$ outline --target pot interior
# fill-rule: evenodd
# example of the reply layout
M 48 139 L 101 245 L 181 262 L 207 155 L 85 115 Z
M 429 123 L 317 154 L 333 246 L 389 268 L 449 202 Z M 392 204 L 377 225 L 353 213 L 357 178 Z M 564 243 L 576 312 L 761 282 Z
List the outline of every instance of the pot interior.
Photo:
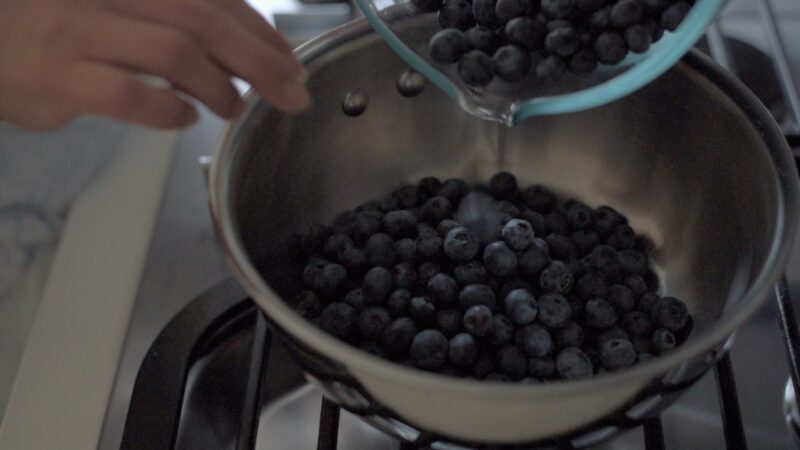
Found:
M 514 128 L 470 117 L 430 83 L 418 97 L 406 98 L 397 93 L 396 80 L 408 67 L 372 32 L 313 54 L 308 61 L 309 85 L 315 104 L 308 112 L 295 116 L 281 115 L 262 102 L 256 106 L 235 139 L 228 191 L 234 225 L 248 256 L 269 285 L 285 298 L 291 298 L 301 268 L 286 247 L 291 233 L 309 223 L 330 222 L 337 213 L 383 196 L 400 186 L 426 176 L 461 177 L 470 182 L 484 181 L 500 169 L 515 173 L 521 186 L 538 183 L 593 206 L 610 205 L 626 215 L 637 232 L 649 235 L 656 245 L 654 260 L 665 292 L 687 302 L 696 323 L 690 340 L 719 320 L 725 312 L 739 307 L 743 294 L 762 271 L 782 219 L 782 201 L 776 169 L 767 147 L 754 125 L 725 94 L 688 64 L 683 62 L 645 88 L 614 103 L 583 112 L 530 119 Z M 342 114 L 342 98 L 353 89 L 362 89 L 370 99 L 366 111 L 356 118 Z

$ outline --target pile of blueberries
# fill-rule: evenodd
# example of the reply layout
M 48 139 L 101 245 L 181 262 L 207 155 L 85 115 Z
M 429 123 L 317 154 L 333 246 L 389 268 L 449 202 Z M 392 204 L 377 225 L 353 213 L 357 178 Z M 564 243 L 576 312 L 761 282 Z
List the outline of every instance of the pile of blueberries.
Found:
M 694 0 L 410 0 L 415 7 L 425 12 L 438 12 L 438 22 L 442 29 L 429 41 L 429 53 L 434 62 L 445 65 L 458 63 L 458 74 L 467 85 L 474 87 L 487 86 L 496 76 L 505 82 L 516 83 L 534 74 L 539 79 L 558 79 L 566 70 L 575 74 L 586 74 L 594 71 L 598 63 L 613 65 L 622 61 L 628 52 L 645 53 L 653 42 L 661 38 L 665 30 L 674 31 L 687 14 Z
M 521 190 L 514 175 L 501 171 L 485 185 L 469 186 L 464 180 L 425 178 L 416 185 L 405 185 L 381 201 L 372 201 L 339 215 L 332 226 L 312 225 L 298 237 L 306 263 L 301 276 L 304 288 L 293 303 L 299 313 L 329 333 L 369 353 L 424 370 L 484 380 L 537 382 L 545 380 L 573 379 L 626 368 L 673 349 L 687 338 L 693 325 L 686 305 L 675 298 L 658 296 L 658 278 L 649 265 L 650 240 L 635 233 L 624 216 L 606 205 L 593 209 L 576 200 L 561 201 L 554 193 L 538 184 Z M 464 209 L 474 209 L 475 205 L 489 205 L 487 210 L 465 215 Z

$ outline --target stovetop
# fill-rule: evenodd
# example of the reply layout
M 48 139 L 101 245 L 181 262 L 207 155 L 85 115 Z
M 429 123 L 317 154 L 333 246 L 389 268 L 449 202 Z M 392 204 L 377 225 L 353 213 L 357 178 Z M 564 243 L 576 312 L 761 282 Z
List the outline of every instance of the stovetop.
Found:
M 166 325 L 186 306 L 211 297 L 218 298 L 220 311 L 234 310 L 226 318 L 228 322 L 207 339 L 200 354 L 193 355 L 181 404 L 173 405 L 182 411 L 175 430 L 174 448 L 247 448 L 237 436 L 253 439 L 256 449 L 291 450 L 316 448 L 319 439 L 321 393 L 307 384 L 278 341 L 269 341 L 267 383 L 258 385 L 262 408 L 258 421 L 249 424 L 237 409 L 248 394 L 248 372 L 254 354 L 253 345 L 264 333 L 259 329 L 257 312 L 245 299 L 245 294 L 231 280 L 211 227 L 204 182 L 196 159 L 211 152 L 223 123 L 207 114 L 200 124 L 182 137 L 155 231 L 98 447 L 102 450 L 120 448 L 136 379 L 146 354 Z M 731 360 L 748 448 L 770 450 L 796 448 L 785 426 L 782 404 L 788 369 L 775 302 L 768 302 L 760 312 L 736 333 Z M 761 0 L 740 0 L 731 4 L 702 47 L 735 71 L 768 106 L 788 134 L 800 132 L 800 126 L 771 63 L 771 39 L 758 12 Z M 725 448 L 725 438 L 715 373 L 710 372 L 661 415 L 666 448 L 693 449 Z M 397 442 L 343 411 L 339 417 L 339 449 L 375 450 L 400 448 Z M 775 0 L 790 66 L 800 70 L 800 4 L 793 0 Z M 643 449 L 643 430 L 638 428 L 597 448 Z M 800 243 L 795 248 L 787 276 L 793 297 L 800 298 Z M 176 350 L 179 340 L 165 348 Z M 349 19 L 350 14 L 332 21 Z

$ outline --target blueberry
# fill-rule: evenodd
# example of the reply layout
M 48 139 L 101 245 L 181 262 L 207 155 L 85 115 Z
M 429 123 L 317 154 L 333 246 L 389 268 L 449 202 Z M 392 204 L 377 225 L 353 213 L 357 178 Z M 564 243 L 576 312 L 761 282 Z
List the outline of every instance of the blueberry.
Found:
M 478 24 L 491 29 L 495 29 L 500 26 L 500 22 L 498 20 L 495 12 L 496 6 L 496 0 L 473 0 L 472 5 L 472 12 Z
M 382 221 L 383 229 L 396 239 L 412 237 L 417 233 L 417 221 L 415 216 L 409 210 L 397 210 L 386 213 L 383 217 Z M 377 231 L 376 229 L 373 233 Z
M 316 295 L 311 291 L 305 290 L 307 291 L 301 291 L 296 298 L 294 305 L 297 312 L 303 317 L 307 319 L 311 319 L 317 317 L 320 313 L 322 309 L 322 305 Z
M 640 298 L 639 303 L 638 309 L 647 314 L 650 315 L 654 306 L 661 298 L 656 294 L 651 292 L 645 294 Z
M 577 51 L 580 45 L 580 39 L 578 34 L 573 27 L 568 26 L 566 27 L 561 27 L 548 33 L 545 40 L 545 48 L 551 52 L 564 57 L 571 55 Z
M 606 31 L 599 35 L 595 42 L 594 48 L 598 61 L 605 64 L 616 64 L 622 61 L 625 57 L 628 51 L 625 41 L 621 34 L 615 31 Z
M 476 305 L 484 305 L 492 309 L 496 307 L 496 301 L 494 291 L 489 286 L 482 284 L 471 284 L 464 287 L 459 294 L 459 304 L 464 310 Z
M 577 9 L 585 13 L 590 13 L 596 11 L 605 6 L 608 2 L 608 0 L 576 0 L 576 5 Z
M 409 313 L 410 317 L 418 324 L 423 327 L 433 324 L 436 318 L 436 310 L 433 304 L 428 297 L 413 297 L 410 302 Z
M 618 226 L 626 223 L 625 218 L 615 210 L 608 206 L 600 206 L 593 213 L 595 225 L 595 229 L 601 237 L 605 237 L 617 228 Z
M 526 359 L 520 349 L 514 346 L 507 346 L 500 349 L 497 353 L 497 366 L 501 371 L 512 379 L 516 380 L 522 378 L 526 373 L 528 369 Z
M 646 314 L 640 311 L 631 311 L 624 315 L 621 322 L 622 327 L 630 336 L 649 336 L 653 330 L 653 324 Z
M 609 303 L 602 299 L 597 298 L 587 301 L 584 312 L 586 324 L 592 327 L 602 329 L 609 328 L 615 325 L 617 321 L 617 314 L 613 307 Z
M 419 193 L 420 197 L 423 201 L 423 202 L 437 195 L 443 184 L 439 179 L 435 177 L 430 176 L 421 179 L 418 183 Z
M 647 284 L 641 276 L 641 275 L 632 274 L 625 278 L 625 285 L 630 289 L 634 296 L 639 297 L 647 293 Z
M 555 340 L 557 345 L 562 348 L 565 347 L 579 347 L 583 344 L 584 336 L 584 331 L 582 326 L 577 322 L 573 321 L 569 321 L 561 328 L 555 331 Z
M 326 239 L 323 245 L 323 254 L 328 258 L 333 259 L 337 257 L 339 252 L 346 247 L 353 247 L 354 243 L 348 235 L 343 233 L 336 233 Z
M 315 288 L 319 285 L 322 272 L 325 266 L 326 266 L 330 263 L 322 257 L 313 257 L 309 258 L 309 262 L 304 269 L 302 274 L 304 286 L 311 288 Z
M 330 264 L 324 267 L 318 279 L 317 292 L 319 295 L 325 298 L 331 298 L 343 292 L 347 287 L 349 281 L 347 272 L 345 268 L 338 264 Z
M 653 306 L 650 313 L 654 323 L 658 326 L 673 332 L 682 329 L 688 323 L 689 315 L 687 306 L 681 301 L 672 297 L 663 297 L 657 302 Z
M 608 302 L 617 310 L 619 314 L 623 314 L 628 311 L 632 310 L 635 305 L 636 300 L 634 294 L 628 287 L 619 284 L 615 284 L 609 287 L 609 291 L 607 297 Z
M 398 261 L 413 264 L 416 260 L 416 244 L 414 240 L 408 238 L 404 238 L 397 241 L 393 244 L 394 251 L 397 256 Z
M 606 342 L 601 349 L 601 355 L 604 367 L 611 372 L 629 367 L 636 361 L 636 353 L 631 342 L 623 339 L 613 339 Z
M 441 0 L 411 0 L 412 5 L 418 9 L 425 12 L 432 12 L 438 10 L 442 3 Z
M 572 241 L 578 257 L 584 256 L 590 252 L 595 247 L 599 241 L 599 237 L 595 231 L 591 230 L 578 230 L 569 235 Z
M 562 294 L 568 293 L 572 289 L 573 281 L 573 276 L 568 266 L 564 262 L 553 260 L 541 273 L 539 279 L 540 286 L 546 291 Z
M 641 0 L 644 11 L 646 15 L 660 17 L 661 15 L 672 3 L 670 0 Z
M 450 217 L 453 212 L 450 202 L 444 197 L 435 196 L 426 201 L 421 210 L 422 217 L 424 221 L 430 224 L 437 224 L 443 220 Z
M 610 26 L 610 17 L 611 5 L 607 5 L 592 13 L 589 17 L 587 23 L 589 29 L 593 34 L 598 35 L 606 31 Z
M 580 277 L 576 285 L 576 293 L 582 298 L 587 300 L 593 298 L 600 298 L 605 297 L 608 292 L 608 286 L 605 280 L 600 276 L 593 272 L 589 272 Z
M 572 28 L 572 23 L 569 21 L 560 19 L 550 20 L 550 21 L 546 22 L 546 29 L 548 33 L 556 30 L 562 28 Z
M 395 356 L 401 356 L 405 355 L 417 331 L 414 321 L 406 317 L 393 320 L 385 329 L 383 335 L 383 342 L 386 346 L 389 353 Z
M 418 205 L 419 199 L 419 190 L 417 186 L 411 185 L 405 185 L 392 193 L 391 197 L 395 199 L 399 208 L 408 209 Z M 464 37 L 464 49 L 466 49 L 466 40 Z M 452 30 L 456 33 L 459 33 L 458 30 Z
M 478 355 L 477 361 L 474 366 L 473 372 L 476 378 L 481 379 L 486 379 L 489 374 L 494 372 L 496 366 L 494 360 L 494 355 L 485 352 Z
M 516 177 L 512 174 L 508 172 L 499 172 L 489 179 L 489 190 L 498 200 L 507 200 L 512 198 L 517 192 L 518 186 Z
M 428 370 L 435 370 L 441 368 L 445 363 L 447 359 L 449 347 L 449 343 L 446 337 L 440 332 L 436 330 L 424 330 L 416 334 L 411 343 L 409 354 L 412 361 L 416 367 Z
M 547 330 L 537 325 L 529 325 L 517 330 L 515 336 L 516 345 L 529 357 L 540 357 L 544 356 L 550 352 L 553 346 L 552 338 Z
M 411 300 L 411 294 L 408 290 L 402 289 L 398 289 L 391 293 L 388 298 L 386 303 L 386 307 L 391 316 L 396 317 L 402 317 L 408 312 Z
M 354 331 L 356 320 L 356 313 L 353 307 L 345 303 L 338 302 L 334 302 L 325 307 L 322 311 L 320 319 L 320 327 L 329 333 L 341 338 L 349 336 Z
M 557 199 L 554 193 L 547 189 L 539 185 L 535 185 L 525 189 L 521 193 L 521 199 L 523 203 L 531 209 L 541 214 L 545 214 L 551 211 L 556 205 Z
M 546 267 L 550 264 L 551 260 L 548 254 L 541 246 L 531 245 L 519 257 L 518 267 L 521 274 L 528 276 L 533 276 L 537 275 Z
M 445 237 L 443 245 L 444 253 L 453 261 L 457 263 L 467 261 L 475 257 L 480 249 L 480 244 L 478 238 L 468 229 L 464 227 L 457 227 L 450 230 Z
M 451 28 L 456 28 L 462 30 L 466 30 L 475 24 L 475 19 L 472 13 L 472 6 L 468 0 L 445 0 L 439 9 L 438 20 L 440 27 L 444 29 Z
M 343 301 L 353 307 L 354 309 L 359 310 L 363 309 L 366 303 L 364 297 L 363 290 L 359 287 L 348 292 L 343 299 Z
M 506 200 L 502 200 L 497 203 L 497 210 L 502 213 L 506 213 L 510 216 L 509 220 L 522 214 L 520 208 L 510 201 Z
M 466 35 L 472 47 L 485 53 L 491 56 L 499 48 L 502 42 L 500 37 L 491 29 L 483 26 L 477 25 L 466 31 Z M 458 201 L 467 193 L 463 193 L 461 196 L 454 199 L 440 193 L 440 195 L 444 196 L 453 203 Z
M 458 74 L 465 84 L 472 87 L 482 87 L 487 85 L 493 80 L 493 64 L 490 56 L 480 50 L 472 50 L 464 55 L 458 64 Z
M 507 383 L 512 381 L 511 377 L 503 373 L 493 372 L 487 375 L 485 379 L 487 381 Z
M 436 230 L 439 236 L 444 240 L 449 232 L 454 229 L 462 226 L 459 223 L 451 219 L 445 219 L 440 222 L 437 226 Z
M 642 253 L 638 251 L 630 249 L 619 251 L 619 258 L 622 269 L 633 274 L 644 275 L 648 270 L 649 263 L 647 257 Z
M 513 273 L 517 267 L 517 255 L 503 241 L 496 241 L 485 247 L 483 254 L 483 262 L 488 272 L 501 277 L 507 276 Z
M 567 221 L 570 227 L 575 230 L 583 229 L 591 226 L 593 222 L 593 216 L 591 208 L 579 202 L 574 202 L 566 209 Z
M 537 212 L 530 209 L 524 209 L 521 214 L 521 218 L 529 222 L 534 230 L 535 235 L 539 235 L 543 236 L 546 235 L 546 223 L 545 219 L 543 215 Z
M 534 14 L 538 5 L 535 1 L 527 0 L 497 0 L 495 10 L 495 15 L 498 21 L 501 25 L 505 24 L 514 18 L 524 16 L 528 16 Z
M 361 336 L 367 339 L 376 339 L 381 337 L 386 327 L 392 321 L 389 312 L 385 309 L 381 307 L 372 307 L 364 310 L 358 317 L 358 326 Z
M 432 303 L 439 308 L 447 307 L 455 303 L 458 298 L 458 286 L 455 280 L 449 276 L 443 273 L 438 273 L 429 280 L 427 287 Z
M 653 270 L 649 269 L 642 275 L 644 279 L 648 286 L 648 290 L 652 292 L 658 291 L 660 283 L 658 276 Z
M 595 343 L 598 349 L 602 349 L 603 346 L 609 341 L 615 339 L 630 340 L 628 333 L 621 328 L 617 327 L 613 327 L 604 331 L 598 335 L 595 336 Z
M 538 320 L 547 327 L 554 328 L 565 326 L 572 316 L 572 311 L 570 305 L 564 297 L 560 294 L 548 293 L 539 297 L 538 302 Z
M 381 218 L 373 214 L 363 212 L 357 214 L 349 228 L 349 233 L 356 242 L 363 243 L 372 235 L 380 231 L 381 225 Z
M 567 19 L 572 15 L 576 8 L 576 0 L 542 0 L 542 4 L 541 7 L 548 18 L 555 19 Z
M 615 281 L 621 277 L 623 268 L 620 259 L 619 253 L 613 247 L 606 245 L 597 245 L 589 256 L 591 261 L 592 266 L 597 272 L 608 280 Z
M 555 361 L 551 358 L 531 358 L 528 363 L 529 372 L 531 376 L 541 379 L 549 378 L 555 373 L 556 369 Z
M 477 284 L 484 283 L 487 279 L 487 273 L 482 263 L 475 261 L 468 261 L 470 262 L 462 263 L 455 267 L 454 272 L 454 277 L 457 282 L 462 285 Z
M 512 219 L 504 225 L 501 231 L 501 235 L 503 239 L 512 249 L 520 251 L 530 247 L 533 243 L 534 237 L 534 231 L 531 225 L 527 221 L 520 219 Z
M 511 342 L 511 341 L 514 336 L 514 326 L 506 315 L 498 314 L 492 318 L 491 344 L 495 347 L 501 347 Z
M 452 178 L 445 181 L 438 193 L 439 196 L 447 198 L 453 205 L 457 204 L 469 191 L 469 186 L 463 179 Z M 495 51 L 499 47 L 500 37 L 494 34 L 495 38 L 498 40 L 498 44 L 494 47 Z M 475 28 L 483 29 L 482 34 L 485 30 L 492 31 L 489 29 L 484 27 L 476 26 Z M 491 51 L 483 50 L 491 54 L 494 50 Z
M 441 268 L 435 263 L 431 262 L 424 262 L 418 267 L 417 274 L 417 282 L 419 286 L 427 286 L 428 283 L 433 276 L 441 272 Z
M 535 291 L 532 285 L 526 281 L 517 278 L 513 278 L 505 282 L 500 288 L 498 292 L 498 299 L 506 299 L 511 292 L 517 289 L 524 289 L 532 293 Z M 490 278 L 488 284 L 496 280 Z
M 416 240 L 417 259 L 423 261 L 440 259 L 442 255 L 442 239 L 438 237 L 438 234 L 433 236 L 421 236 Z
M 631 340 L 637 353 L 641 354 L 644 353 L 653 353 L 653 348 L 650 337 L 640 336 L 632 336 Z
M 540 48 L 544 40 L 545 30 L 537 26 L 533 19 L 526 17 L 518 17 L 509 21 L 506 25 L 503 31 L 508 43 L 529 50 Z M 508 197 L 499 196 L 495 194 L 497 198 L 502 199 Z M 514 184 L 514 192 L 516 192 L 516 184 Z
M 690 8 L 690 6 L 686 3 L 678 2 L 666 9 L 661 16 L 661 26 L 668 31 L 675 31 L 688 13 Z
M 356 215 L 354 211 L 347 210 L 340 213 L 335 217 L 334 222 L 334 230 L 338 233 L 346 233 L 350 229 L 354 222 Z
M 380 267 L 374 267 L 366 273 L 363 281 L 362 288 L 366 304 L 373 305 L 377 305 L 384 304 L 386 299 L 391 292 L 392 284 L 392 278 L 391 274 L 386 268 Z
M 538 314 L 538 304 L 532 294 L 526 289 L 515 289 L 509 293 L 505 298 L 505 302 L 504 306 L 506 314 L 515 325 L 527 325 L 533 322 L 536 318 Z
M 399 203 L 395 197 L 389 196 L 381 200 L 379 204 L 379 209 L 384 212 L 395 210 L 400 208 Z M 415 95 L 419 92 L 417 92 L 412 95 Z M 407 73 L 413 73 L 412 71 Z M 405 90 L 402 92 L 406 92 Z M 400 89 L 402 88 L 397 88 Z
M 554 209 L 545 215 L 545 224 L 549 233 L 564 235 L 568 235 L 570 231 L 566 216 L 566 213 L 559 209 Z
M 491 334 L 493 326 L 493 320 L 491 310 L 487 307 L 483 305 L 478 305 L 470 307 L 464 314 L 463 321 L 464 329 L 475 337 L 484 337 Z
M 463 315 L 460 310 L 454 309 L 450 309 L 442 311 L 438 311 L 436 315 L 436 321 L 439 330 L 443 332 L 446 336 L 451 337 L 462 331 Z
M 526 77 L 530 70 L 531 64 L 531 58 L 528 52 L 521 47 L 514 45 L 506 45 L 498 49 L 493 56 L 494 72 L 501 80 L 511 83 L 519 82 Z
M 652 36 L 651 31 L 639 24 L 634 24 L 626 28 L 624 35 L 626 42 L 630 50 L 634 53 L 645 53 L 649 48 L 652 42 Z
M 560 351 L 556 358 L 556 368 L 558 373 L 562 379 L 569 380 L 576 379 L 588 376 L 592 374 L 594 370 L 594 366 L 589 356 L 582 350 L 576 347 L 568 347 Z
M 359 345 L 359 349 L 374 356 L 381 358 L 386 358 L 387 355 L 385 347 L 379 343 L 370 341 L 366 341 Z
M 565 261 L 568 261 L 576 257 L 577 252 L 573 243 L 569 238 L 563 235 L 551 233 L 545 239 L 548 245 L 550 256 L 554 259 Z
M 448 354 L 450 362 L 457 367 L 467 368 L 473 365 L 477 358 L 478 348 L 475 340 L 472 335 L 465 333 L 461 333 L 454 336 L 449 343 L 449 350 Z
M 347 246 L 340 250 L 337 259 L 345 268 L 350 273 L 356 274 L 361 272 L 367 267 L 367 259 L 366 252 L 362 249 L 351 246 Z
M 327 239 L 333 232 L 331 228 L 323 225 L 315 224 L 308 227 L 302 235 L 301 238 L 301 247 L 306 254 L 311 255 L 320 251 L 322 246 Z
M 430 225 L 423 223 L 419 223 L 417 227 L 418 238 L 439 237 L 437 230 Z
M 635 233 L 630 226 L 624 224 L 619 226 L 618 226 L 606 240 L 606 243 L 618 250 L 623 250 L 630 249 L 634 246 L 635 238 Z
M 542 59 L 536 66 L 536 73 L 538 78 L 545 80 L 556 80 L 561 76 L 566 66 L 565 60 L 561 57 L 556 55 L 551 55 Z
M 453 28 L 449 28 L 438 32 L 431 38 L 429 45 L 429 53 L 433 61 L 439 64 L 451 64 L 459 61 L 466 52 L 468 47 L 469 43 L 466 37 L 460 30 Z
M 655 351 L 659 354 L 666 352 L 675 348 L 676 344 L 676 339 L 672 332 L 663 328 L 659 328 L 653 332 L 651 340 L 652 345 Z
M 410 291 L 414 290 L 416 287 L 416 279 L 417 275 L 416 270 L 410 263 L 400 263 L 393 268 L 391 273 L 394 289 L 404 289 Z
M 397 257 L 394 248 L 394 241 L 388 234 L 382 233 L 378 233 L 373 235 L 366 241 L 365 250 L 367 261 L 370 265 L 390 268 L 395 264 Z
M 623 29 L 638 22 L 642 19 L 644 12 L 643 6 L 640 0 L 620 0 L 613 5 L 610 14 L 610 21 L 612 25 L 618 28 Z

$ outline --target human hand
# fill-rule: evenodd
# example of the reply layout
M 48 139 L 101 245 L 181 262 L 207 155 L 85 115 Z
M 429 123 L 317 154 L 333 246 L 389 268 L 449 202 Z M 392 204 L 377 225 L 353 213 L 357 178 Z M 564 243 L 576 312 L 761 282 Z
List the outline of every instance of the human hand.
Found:
M 224 119 L 236 118 L 246 107 L 231 82 L 232 76 L 245 80 L 266 100 L 282 111 L 295 112 L 309 106 L 310 97 L 303 83 L 303 67 L 294 57 L 288 42 L 243 0 L 0 0 L 0 119 L 34 131 L 61 127 L 81 114 L 95 114 L 158 128 L 174 128 L 188 125 L 197 120 L 197 112 L 182 94 L 194 97 Z M 172 88 L 156 86 L 142 79 L 141 74 L 152 75 L 168 80 Z

